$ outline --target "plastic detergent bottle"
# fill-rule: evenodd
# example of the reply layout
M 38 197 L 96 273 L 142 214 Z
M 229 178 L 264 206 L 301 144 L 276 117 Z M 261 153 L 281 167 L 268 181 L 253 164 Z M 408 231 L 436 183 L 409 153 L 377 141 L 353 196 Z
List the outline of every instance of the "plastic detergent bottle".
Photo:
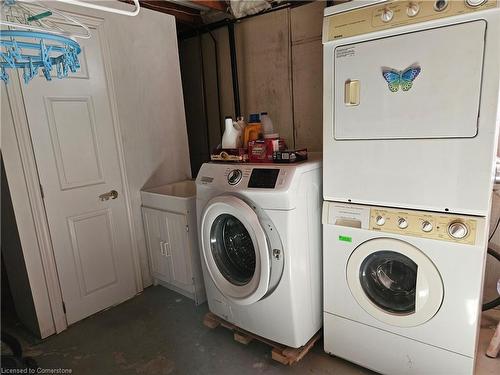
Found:
M 243 116 L 238 116 L 237 119 L 236 123 L 238 128 L 241 132 L 243 132 L 246 125 L 246 124 L 245 120 Z
M 236 148 L 241 147 L 241 131 L 235 126 L 235 122 L 233 122 L 232 118 L 228 116 L 229 117 L 225 117 L 225 130 L 222 139 L 222 148 Z
M 264 134 L 272 134 L 274 131 L 273 125 L 272 121 L 267 112 L 261 112 L 260 120 L 262 125 L 262 127 Z
M 245 127 L 243 141 L 243 147 L 246 148 L 248 147 L 248 142 L 253 140 L 257 140 L 262 132 L 262 124 L 260 123 L 260 119 L 259 114 L 251 114 L 249 118 L 249 122 L 247 126 Z

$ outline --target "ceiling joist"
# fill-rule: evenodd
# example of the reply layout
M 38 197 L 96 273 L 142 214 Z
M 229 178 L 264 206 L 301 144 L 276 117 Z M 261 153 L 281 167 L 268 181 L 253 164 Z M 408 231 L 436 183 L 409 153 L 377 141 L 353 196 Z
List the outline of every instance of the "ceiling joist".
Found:
M 193 1 L 188 1 L 190 2 L 208 9 L 222 12 L 226 12 L 228 8 L 228 7 L 225 1 L 211 0 L 197 0 Z

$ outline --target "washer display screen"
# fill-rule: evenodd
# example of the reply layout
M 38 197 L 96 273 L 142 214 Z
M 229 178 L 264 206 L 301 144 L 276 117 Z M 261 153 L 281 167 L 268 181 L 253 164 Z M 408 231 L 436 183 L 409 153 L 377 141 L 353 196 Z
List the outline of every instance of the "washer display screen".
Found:
M 258 168 L 252 170 L 248 185 L 249 188 L 271 188 L 271 189 L 275 188 L 280 169 L 256 169 Z

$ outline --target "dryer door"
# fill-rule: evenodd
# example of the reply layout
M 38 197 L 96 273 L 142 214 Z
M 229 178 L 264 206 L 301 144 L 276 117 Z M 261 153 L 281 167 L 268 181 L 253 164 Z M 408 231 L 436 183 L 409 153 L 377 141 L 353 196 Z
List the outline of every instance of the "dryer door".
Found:
M 381 238 L 367 241 L 358 246 L 350 256 L 347 266 L 347 277 L 349 287 L 354 297 L 364 310 L 377 319 L 391 325 L 405 327 L 417 326 L 431 319 L 437 312 L 442 304 L 443 296 L 443 285 L 438 271 L 432 262 L 423 252 L 406 242 L 390 238 Z
M 254 210 L 242 200 L 233 196 L 222 196 L 213 199 L 209 202 L 202 216 L 201 225 L 201 240 L 203 257 L 209 273 L 213 281 L 222 294 L 236 303 L 245 305 L 253 303 L 265 296 L 269 289 L 270 275 L 270 255 L 267 237 Z
M 477 133 L 486 25 L 484 20 L 471 22 L 338 46 L 334 53 L 334 93 L 335 139 L 340 140 L 380 139 L 463 138 L 475 137 Z M 351 103 L 352 96 L 356 101 Z

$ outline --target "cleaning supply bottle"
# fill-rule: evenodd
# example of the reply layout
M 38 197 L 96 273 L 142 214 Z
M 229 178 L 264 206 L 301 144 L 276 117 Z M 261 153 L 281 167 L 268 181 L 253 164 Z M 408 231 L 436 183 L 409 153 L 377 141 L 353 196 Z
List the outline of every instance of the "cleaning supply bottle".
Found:
M 222 148 L 237 148 L 241 147 L 241 131 L 235 126 L 236 124 L 228 115 L 225 119 L 225 130 L 222 139 Z
M 248 142 L 253 140 L 257 140 L 262 132 L 262 124 L 260 123 L 260 119 L 259 114 L 251 114 L 249 118 L 249 122 L 247 126 L 246 126 L 244 130 L 243 145 L 244 148 L 248 148 Z
M 246 127 L 246 123 L 244 117 L 245 116 L 241 116 L 237 117 L 237 122 L 236 120 L 237 127 L 239 130 L 243 132 L 245 127 Z
M 272 121 L 267 112 L 261 112 L 260 120 L 261 122 L 264 134 L 272 134 L 274 131 L 273 125 Z

